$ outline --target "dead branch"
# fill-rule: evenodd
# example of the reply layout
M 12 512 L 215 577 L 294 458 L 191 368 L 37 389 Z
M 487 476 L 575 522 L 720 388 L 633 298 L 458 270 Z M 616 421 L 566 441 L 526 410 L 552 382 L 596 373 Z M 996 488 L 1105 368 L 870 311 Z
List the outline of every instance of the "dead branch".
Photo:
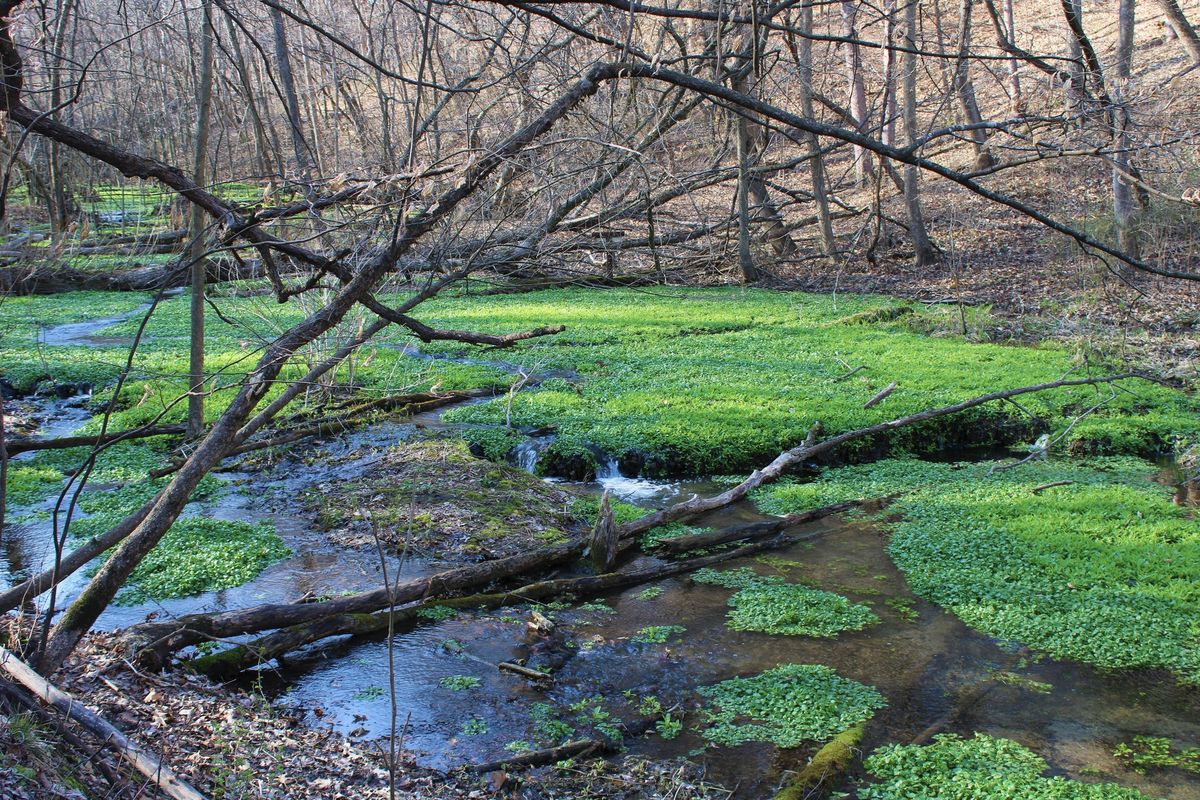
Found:
M 185 425 L 164 425 L 162 426 L 149 426 L 99 435 L 83 435 L 60 437 L 52 439 L 30 439 L 20 438 L 9 440 L 8 447 L 11 456 L 26 452 L 85 447 L 160 436 L 173 436 L 182 435 L 185 431 Z
M 602 754 L 615 751 L 616 747 L 613 743 L 593 739 L 571 741 L 555 747 L 523 753 L 499 760 L 464 766 L 463 768 L 478 773 L 486 773 L 501 770 L 525 769 L 559 762 L 568 758 Z
M 204 796 L 184 781 L 159 758 L 135 743 L 113 726 L 70 695 L 60 690 L 5 648 L 0 645 L 0 669 L 46 703 L 72 719 L 101 740 L 102 744 L 111 749 L 174 800 L 204 800 Z

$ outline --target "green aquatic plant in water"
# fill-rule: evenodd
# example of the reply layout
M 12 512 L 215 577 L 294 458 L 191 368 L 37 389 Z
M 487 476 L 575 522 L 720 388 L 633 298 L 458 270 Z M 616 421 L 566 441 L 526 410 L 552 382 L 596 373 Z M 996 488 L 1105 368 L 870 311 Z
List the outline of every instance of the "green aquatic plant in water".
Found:
M 658 626 L 648 626 L 643 628 L 636 634 L 630 637 L 631 642 L 647 644 L 663 644 L 667 642 L 673 637 L 683 634 L 686 630 L 685 626 L 675 625 L 662 625 Z
M 1175 748 L 1169 740 L 1163 737 L 1135 736 L 1130 742 L 1118 744 L 1112 754 L 1139 774 L 1144 774 L 1148 768 L 1175 768 L 1194 773 L 1200 774 L 1200 748 L 1192 747 Z
M 876 750 L 864 763 L 865 769 L 876 782 L 860 789 L 857 796 L 863 800 L 1023 800 L 1027 798 L 1041 800 L 1146 800 L 1146 796 L 1135 790 L 1114 784 L 1085 784 L 1060 777 L 1042 777 L 1049 765 L 1042 758 L 1014 741 L 977 734 L 971 739 L 963 739 L 951 734 L 936 736 L 930 745 L 891 745 Z
M 883 297 L 838 298 L 798 293 L 722 288 L 662 292 L 568 289 L 499 297 L 444 298 L 422 306 L 423 319 L 438 326 L 503 332 L 552 323 L 566 324 L 566 333 L 529 342 L 509 357 L 542 369 L 574 369 L 580 381 L 549 381 L 509 398 L 452 410 L 447 420 L 526 427 L 556 426 L 557 438 L 539 466 L 554 474 L 593 466 L 592 445 L 612 456 L 635 456 L 650 475 L 696 475 L 754 469 L 802 440 L 817 419 L 831 435 L 1004 388 L 1054 381 L 1070 368 L 1074 352 L 1055 345 L 1024 347 L 972 343 L 955 336 L 930 337 L 912 329 L 924 309 L 897 318 L 895 300 Z M 1200 431 L 1196 402 L 1182 393 L 1138 381 L 1137 395 L 1119 393 L 1070 430 L 1062 446 L 1085 452 L 1149 452 L 1163 448 L 1174 437 Z M 963 445 L 1031 441 L 1038 435 L 1031 417 L 1009 405 L 993 404 L 953 417 L 937 419 L 847 447 L 844 456 L 882 444 L 921 452 L 940 448 L 948 441 Z M 1102 398 L 1092 387 L 1073 387 L 1022 398 L 1022 407 L 1064 431 L 1070 419 Z M 902 387 L 877 406 L 864 410 L 865 401 L 898 376 Z M 471 353 L 459 343 L 430 343 L 422 350 L 450 354 Z M 870 366 L 846 379 L 847 364 Z M 863 311 L 859 324 L 840 324 Z
M 1097 458 L 1079 462 L 1052 460 L 994 472 L 990 463 L 954 464 L 901 460 L 830 470 L 811 483 L 781 484 L 756 493 L 761 507 L 772 513 L 784 513 L 842 499 L 903 492 L 885 513 L 900 517 L 892 526 L 889 553 L 906 575 L 914 592 L 947 608 L 975 628 L 997 638 L 1025 643 L 1058 658 L 1074 659 L 1105 668 L 1164 667 L 1188 682 L 1200 682 L 1200 522 L 1170 501 L 1170 489 L 1146 479 L 1156 471 L 1154 464 L 1130 458 Z M 1045 488 L 1063 480 L 1070 484 Z
M 855 603 L 840 595 L 798 584 L 787 583 L 777 576 L 759 576 L 746 566 L 735 570 L 719 571 L 706 568 L 698 571 L 692 576 L 694 581 L 738 590 L 729 600 L 728 627 L 734 630 L 759 632 L 780 635 L 791 635 L 830 638 L 847 631 L 860 630 L 879 621 L 878 617 L 866 606 Z
M 458 692 L 477 688 L 481 685 L 481 681 L 478 677 L 466 675 L 451 675 L 440 678 L 439 686 Z
M 177 521 L 152 551 L 142 560 L 117 598 L 119 604 L 138 604 L 146 601 L 189 596 L 239 586 L 250 581 L 269 565 L 289 555 L 289 550 L 271 526 L 241 522 L 185 517 Z
M 704 737 L 717 744 L 734 746 L 751 741 L 766 741 L 785 748 L 796 747 L 807 742 L 823 742 L 851 727 L 871 718 L 887 702 L 874 688 L 840 676 L 830 668 L 819 665 L 789 664 L 772 669 L 751 677 L 733 678 L 698 691 L 710 701 L 705 710 L 709 723 L 703 732 Z

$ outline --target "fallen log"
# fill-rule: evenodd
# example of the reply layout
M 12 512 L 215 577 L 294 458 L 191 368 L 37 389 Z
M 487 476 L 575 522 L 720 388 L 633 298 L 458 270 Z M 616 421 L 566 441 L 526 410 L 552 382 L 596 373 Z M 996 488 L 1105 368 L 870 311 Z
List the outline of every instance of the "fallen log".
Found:
M 183 780 L 160 759 L 129 739 L 121 732 L 70 695 L 60 690 L 5 648 L 0 645 L 0 669 L 43 701 L 72 719 L 101 740 L 102 745 L 113 750 L 163 792 L 176 800 L 205 800 L 204 796 Z
M 571 741 L 555 747 L 513 755 L 504 759 L 476 764 L 466 765 L 462 768 L 477 773 L 487 773 L 496 771 L 524 769 L 551 764 L 573 757 L 580 757 L 616 751 L 616 744 L 594 739 Z
M 485 584 L 494 580 L 537 570 L 578 557 L 586 543 L 582 539 L 538 551 L 460 568 L 402 584 L 394 601 L 383 588 L 318 603 L 264 605 L 237 611 L 208 615 L 201 614 L 135 625 L 127 631 L 129 645 L 146 668 L 160 669 L 174 651 L 202 642 L 313 622 L 332 615 L 368 614 L 394 605 Z M 817 424 L 804 444 L 780 454 L 767 467 L 753 472 L 745 481 L 718 495 L 686 501 L 617 526 L 622 541 L 667 523 L 724 507 L 744 498 L 751 490 L 780 476 L 787 468 L 846 443 L 1010 397 L 1056 388 L 1101 384 L 1146 376 L 1131 372 L 1116 375 L 1050 382 L 982 395 L 963 402 L 924 411 L 816 441 Z
M 0 293 L 44 295 L 83 290 L 148 292 L 188 286 L 191 272 L 185 264 L 152 265 L 117 271 L 99 270 L 84 271 L 63 265 L 16 266 L 0 269 Z M 266 273 L 258 261 L 236 261 L 228 259 L 209 259 L 207 263 L 207 283 L 215 283 L 264 277 Z
M 837 777 L 845 771 L 853 760 L 857 748 L 864 734 L 866 726 L 865 722 L 851 727 L 834 738 L 819 749 L 805 767 L 797 772 L 794 778 L 775 794 L 773 800 L 805 800 L 816 795 L 819 790 L 831 787 Z
M 350 596 L 319 602 L 268 604 L 230 612 L 186 615 L 172 620 L 147 622 L 131 627 L 126 632 L 127 644 L 147 668 L 162 668 L 171 652 L 196 643 L 319 621 L 331 617 L 354 619 L 388 607 L 473 588 L 516 575 L 541 570 L 578 557 L 584 546 L 584 540 L 580 539 L 501 559 L 464 566 L 400 583 L 391 591 L 381 588 Z
M 416 620 L 421 609 L 437 606 L 456 608 L 496 608 L 568 595 L 583 598 L 693 571 L 719 563 L 797 542 L 805 538 L 780 535 L 768 540 L 751 543 L 723 552 L 631 571 L 579 577 L 544 580 L 507 591 L 493 593 L 429 599 L 405 608 L 368 614 L 342 614 L 284 628 L 250 642 L 192 660 L 189 666 L 217 679 L 225 679 L 319 640 L 342 635 L 360 636 L 393 629 L 399 624 Z
M 666 539 L 656 543 L 655 549 L 666 554 L 674 555 L 694 550 L 716 546 L 738 541 L 760 538 L 782 531 L 788 528 L 816 521 L 831 515 L 855 508 L 863 504 L 863 500 L 852 500 L 838 503 L 768 521 L 735 526 L 715 531 Z
M 114 443 L 120 441 L 170 435 L 183 435 L 186 429 L 184 425 L 164 425 L 162 426 L 148 426 L 122 431 L 107 433 L 102 436 L 96 434 L 59 437 L 52 439 L 13 439 L 8 442 L 8 449 L 10 456 L 26 452 L 93 446 Z

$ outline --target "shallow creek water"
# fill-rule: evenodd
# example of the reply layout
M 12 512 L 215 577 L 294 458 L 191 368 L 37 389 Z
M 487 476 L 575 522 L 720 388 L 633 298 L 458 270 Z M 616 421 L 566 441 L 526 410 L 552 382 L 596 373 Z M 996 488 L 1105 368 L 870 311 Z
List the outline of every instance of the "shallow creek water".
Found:
M 519 607 L 419 623 L 397 631 L 390 650 L 384 638 L 339 641 L 295 656 L 281 667 L 260 672 L 256 683 L 280 702 L 306 711 L 311 721 L 364 739 L 389 735 L 392 725 L 392 698 L 404 745 L 429 767 L 444 768 L 503 757 L 512 741 L 538 742 L 538 726 L 529 713 L 534 703 L 547 702 L 561 719 L 571 722 L 573 704 L 599 694 L 613 714 L 626 720 L 636 717 L 625 698 L 652 695 L 686 713 L 684 733 L 674 741 L 652 736 L 629 740 L 631 752 L 657 757 L 690 755 L 705 764 L 713 780 L 738 789 L 738 798 L 767 795 L 784 770 L 801 766 L 810 751 L 782 751 L 761 743 L 732 748 L 707 747 L 697 731 L 697 687 L 789 663 L 820 663 L 881 690 L 889 705 L 869 724 L 863 751 L 891 742 L 906 742 L 956 707 L 957 695 L 1003 670 L 1052 687 L 1045 693 L 1018 685 L 1000 685 L 961 712 L 946 730 L 969 735 L 975 731 L 1016 739 L 1048 760 L 1056 772 L 1078 778 L 1116 780 L 1158 797 L 1200 800 L 1200 776 L 1162 769 L 1138 777 L 1112 758 L 1113 746 L 1136 735 L 1163 736 L 1194 745 L 1200 741 L 1200 689 L 1181 686 L 1166 674 L 1105 673 L 1079 664 L 1022 658 L 1011 648 L 972 631 L 948 613 L 911 595 L 886 553 L 886 536 L 868 523 L 830 518 L 806 529 L 823 533 L 817 540 L 772 554 L 799 565 L 768 568 L 871 605 L 882 621 L 863 631 L 825 640 L 729 631 L 724 624 L 730 590 L 672 577 L 659 583 L 662 595 L 642 600 L 640 586 L 605 598 L 617 613 L 563 609 L 551 613 L 573 646 L 545 690 L 492 665 L 529 656 L 528 609 Z M 447 427 L 437 412 L 401 422 L 386 422 L 296 451 L 272 468 L 254 474 L 224 473 L 233 489 L 216 502 L 188 509 L 222 519 L 272 522 L 294 554 L 242 587 L 185 599 L 109 609 L 99 621 L 102 628 L 123 627 L 153 614 L 172 615 L 376 588 L 383 580 L 376 553 L 333 546 L 297 499 L 335 481 L 365 474 L 395 442 Z M 650 481 L 624 476 L 609 462 L 591 484 L 574 484 L 581 492 L 610 492 L 650 509 L 717 489 L 713 484 Z M 49 552 L 49 524 L 36 521 L 4 530 L 5 580 L 43 564 Z M 41 434 L 62 435 L 81 422 L 76 405 L 61 403 L 51 410 Z M 745 502 L 698 521 L 703 526 L 724 526 L 763 518 L 751 504 Z M 665 644 L 637 644 L 630 639 L 645 626 L 682 625 L 687 631 Z M 454 692 L 439 681 L 458 674 L 478 678 L 480 687 Z M 410 561 L 403 566 L 403 578 L 439 569 L 440 564 Z M 62 588 L 67 601 L 84 580 L 80 574 Z M 918 613 L 913 621 L 898 609 L 906 604 Z

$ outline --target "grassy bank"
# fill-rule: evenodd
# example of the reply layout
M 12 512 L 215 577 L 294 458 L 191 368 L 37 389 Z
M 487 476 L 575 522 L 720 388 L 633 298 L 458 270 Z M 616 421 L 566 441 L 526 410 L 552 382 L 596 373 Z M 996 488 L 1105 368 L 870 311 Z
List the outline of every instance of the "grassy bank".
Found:
M 848 498 L 906 492 L 886 510 L 900 519 L 891 526 L 890 554 L 907 577 L 914 592 L 949 609 L 973 627 L 995 637 L 1027 644 L 1060 658 L 1074 659 L 1105 668 L 1162 668 L 1189 682 L 1200 682 L 1200 521 L 1170 501 L 1170 489 L 1147 480 L 1155 465 L 1131 458 L 1098 458 L 1080 462 L 1049 461 L 994 472 L 990 463 L 957 464 L 899 460 L 827 470 L 814 483 L 782 483 L 759 492 L 758 499 L 762 508 L 778 514 Z

